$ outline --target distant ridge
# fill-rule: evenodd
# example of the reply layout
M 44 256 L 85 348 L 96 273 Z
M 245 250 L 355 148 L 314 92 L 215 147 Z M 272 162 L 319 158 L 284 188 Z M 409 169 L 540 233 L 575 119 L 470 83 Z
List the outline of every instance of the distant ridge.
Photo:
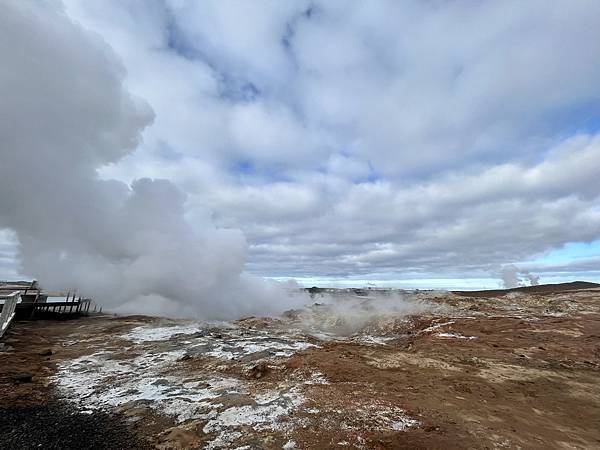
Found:
M 591 282 L 581 281 L 553 284 L 546 284 L 534 286 L 529 286 L 506 289 L 485 290 L 475 291 L 451 291 L 455 294 L 468 297 L 492 297 L 505 295 L 511 292 L 538 293 L 542 294 L 547 293 L 557 293 L 585 289 L 600 288 L 600 284 Z

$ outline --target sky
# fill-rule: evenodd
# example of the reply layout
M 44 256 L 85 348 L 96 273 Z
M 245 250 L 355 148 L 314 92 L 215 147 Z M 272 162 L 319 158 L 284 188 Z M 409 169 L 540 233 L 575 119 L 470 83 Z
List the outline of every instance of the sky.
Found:
M 3 3 L 0 24 L 1 87 L 10 100 L 0 104 L 2 154 L 0 207 L 0 278 L 31 277 L 75 285 L 108 296 L 116 294 L 103 290 L 107 282 L 132 283 L 140 301 L 162 305 L 176 300 L 169 290 L 207 276 L 207 289 L 225 283 L 237 293 L 260 280 L 295 280 L 304 285 L 357 286 L 369 285 L 420 288 L 494 288 L 507 282 L 506 271 L 513 273 L 510 283 L 553 282 L 600 278 L 600 1 L 541 1 L 317 1 L 53 0 Z M 19 169 L 30 175 L 29 187 L 20 186 Z

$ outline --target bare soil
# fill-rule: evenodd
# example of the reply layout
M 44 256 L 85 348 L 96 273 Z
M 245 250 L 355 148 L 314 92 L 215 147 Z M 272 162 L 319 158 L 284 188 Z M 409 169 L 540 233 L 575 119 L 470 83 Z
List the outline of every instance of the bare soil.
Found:
M 94 436 L 104 436 L 113 448 L 303 448 L 432 449 L 464 448 L 580 449 L 600 448 L 600 290 L 587 289 L 549 289 L 537 292 L 467 295 L 447 293 L 419 294 L 438 307 L 434 312 L 386 323 L 382 341 L 361 339 L 320 340 L 307 335 L 303 338 L 313 345 L 283 357 L 264 350 L 229 359 L 218 358 L 202 349 L 187 354 L 162 370 L 165 377 L 199 380 L 221 376 L 239 381 L 248 388 L 242 393 L 219 396 L 217 412 L 180 421 L 145 402 L 132 402 L 116 407 L 91 410 L 68 399 L 56 388 L 55 377 L 62 363 L 101 351 L 110 353 L 111 361 L 130 361 L 149 349 L 185 348 L 196 337 L 189 335 L 146 344 L 128 344 L 122 335 L 135 328 L 162 325 L 164 321 L 141 316 L 85 318 L 67 322 L 40 321 L 15 323 L 5 336 L 0 354 L 0 417 L 10 417 L 0 427 L 0 448 L 37 448 L 43 438 L 44 448 L 71 448 L 61 433 L 47 431 L 53 427 L 52 416 L 76 429 L 83 448 L 110 448 L 94 444 Z M 215 415 L 256 403 L 256 395 L 267 392 L 285 392 L 301 392 L 303 406 L 287 410 L 270 429 L 245 422 L 230 429 L 241 432 L 225 443 L 215 440 L 218 433 L 206 426 Z M 234 324 L 243 336 L 284 339 L 283 329 L 292 325 L 283 320 L 249 319 Z M 209 342 L 229 342 L 228 331 L 212 331 Z M 405 425 L 390 425 L 389 417 L 401 410 L 408 421 Z M 30 383 L 22 374 L 31 374 Z

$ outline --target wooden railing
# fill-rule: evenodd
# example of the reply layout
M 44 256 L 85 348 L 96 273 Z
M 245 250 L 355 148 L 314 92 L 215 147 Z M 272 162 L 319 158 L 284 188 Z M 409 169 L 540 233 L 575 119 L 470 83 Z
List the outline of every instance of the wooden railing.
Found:
M 0 297 L 0 300 L 4 300 L 4 301 L 0 315 L 0 338 L 7 329 L 15 315 L 15 310 L 16 306 L 20 299 L 20 291 L 16 291 L 8 295 Z

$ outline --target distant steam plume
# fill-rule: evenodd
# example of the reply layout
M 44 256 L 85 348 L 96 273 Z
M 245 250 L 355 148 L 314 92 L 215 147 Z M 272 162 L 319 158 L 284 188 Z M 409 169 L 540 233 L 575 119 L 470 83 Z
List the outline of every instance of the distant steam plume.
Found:
M 224 318 L 253 313 L 273 313 L 296 305 L 278 286 L 242 275 L 247 246 L 242 232 L 205 227 L 199 231 L 184 219 L 186 196 L 167 180 L 138 179 L 130 186 L 117 181 L 99 179 L 96 171 L 104 165 L 117 162 L 141 143 L 141 132 L 153 121 L 153 112 L 147 103 L 130 95 L 123 85 L 123 70 L 113 51 L 97 36 L 76 25 L 53 3 L 23 1 L 3 2 L 0 17 L 0 99 L 0 229 L 12 229 L 18 237 L 23 273 L 33 276 L 50 288 L 75 287 L 119 311 Z
M 502 284 L 504 288 L 512 288 L 524 286 L 528 285 L 535 286 L 539 284 L 539 276 L 533 274 L 526 270 L 517 267 L 513 265 L 507 265 L 502 267 L 500 274 L 502 280 Z

